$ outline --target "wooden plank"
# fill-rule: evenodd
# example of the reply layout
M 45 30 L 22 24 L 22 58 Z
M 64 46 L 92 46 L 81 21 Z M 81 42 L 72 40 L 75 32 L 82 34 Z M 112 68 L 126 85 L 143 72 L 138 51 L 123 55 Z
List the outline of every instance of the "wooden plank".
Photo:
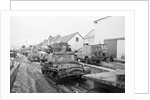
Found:
M 120 63 L 116 62 L 101 62 L 101 65 L 107 68 L 116 69 L 123 69 L 124 71 L 125 67 L 125 64 Z
M 79 62 L 81 63 L 79 64 L 82 64 L 89 67 L 100 69 L 108 71 L 114 71 L 114 69 L 106 68 L 105 67 L 92 65 Z
M 118 74 L 123 74 L 123 72 L 115 71 L 111 71 L 113 72 L 104 72 L 100 73 L 90 74 L 83 75 L 83 78 L 94 81 L 95 82 L 96 81 L 97 82 L 101 82 L 106 83 L 104 82 L 110 83 L 123 84 L 125 83 L 123 82 L 121 82 L 117 81 L 116 76 Z

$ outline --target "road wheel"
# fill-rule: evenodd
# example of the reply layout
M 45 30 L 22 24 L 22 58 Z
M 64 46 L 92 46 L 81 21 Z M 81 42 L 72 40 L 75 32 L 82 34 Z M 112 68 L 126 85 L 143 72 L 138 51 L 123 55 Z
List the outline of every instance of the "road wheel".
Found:
M 110 58 L 109 57 L 105 59 L 106 62 L 110 62 Z
M 96 57 L 99 57 L 99 51 L 96 51 L 95 54 Z
M 109 62 L 113 62 L 115 60 L 111 57 L 109 57 L 105 59 L 107 60 L 105 61 Z
M 75 60 L 78 61 L 77 55 L 75 55 Z
M 110 57 L 110 62 L 113 62 L 114 61 L 113 57 Z
M 51 75 L 54 80 L 56 83 L 56 84 L 60 83 L 60 79 L 58 73 L 56 72 L 51 72 Z
M 90 61 L 88 57 L 85 57 L 85 63 L 87 63 L 87 65 Z
M 99 64 L 100 62 L 100 60 L 97 60 L 96 63 Z

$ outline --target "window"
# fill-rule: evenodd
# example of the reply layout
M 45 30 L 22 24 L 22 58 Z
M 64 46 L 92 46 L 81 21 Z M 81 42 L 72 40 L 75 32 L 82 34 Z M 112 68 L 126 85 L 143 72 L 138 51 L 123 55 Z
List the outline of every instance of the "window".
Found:
M 80 41 L 79 40 L 78 36 L 77 38 L 76 36 L 76 42 Z

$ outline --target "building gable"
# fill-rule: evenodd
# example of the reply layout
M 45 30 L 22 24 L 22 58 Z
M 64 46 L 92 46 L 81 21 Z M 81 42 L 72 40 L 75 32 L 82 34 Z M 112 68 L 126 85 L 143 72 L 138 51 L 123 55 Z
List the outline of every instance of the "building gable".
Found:
M 58 42 L 62 42 L 66 43 L 74 37 L 77 33 L 72 33 L 74 34 L 71 34 L 61 37 L 57 40 L 57 44 Z
M 94 38 L 94 34 L 95 30 L 93 28 L 84 38 L 84 39 L 93 38 Z

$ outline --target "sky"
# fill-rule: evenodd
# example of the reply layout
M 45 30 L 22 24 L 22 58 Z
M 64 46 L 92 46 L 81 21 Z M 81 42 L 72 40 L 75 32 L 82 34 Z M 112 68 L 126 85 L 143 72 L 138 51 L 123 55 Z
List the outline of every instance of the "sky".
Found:
M 29 46 L 30 45 L 37 44 L 41 42 L 45 39 L 49 39 L 47 38 L 51 35 L 52 36 L 60 35 L 63 36 L 78 32 L 84 37 L 86 35 L 93 29 L 94 29 L 94 25 L 93 21 L 97 20 L 98 19 L 103 17 L 101 16 L 80 16 L 54 16 L 56 17 L 50 16 L 11 16 L 10 21 L 10 48 L 19 48 L 23 45 Z

